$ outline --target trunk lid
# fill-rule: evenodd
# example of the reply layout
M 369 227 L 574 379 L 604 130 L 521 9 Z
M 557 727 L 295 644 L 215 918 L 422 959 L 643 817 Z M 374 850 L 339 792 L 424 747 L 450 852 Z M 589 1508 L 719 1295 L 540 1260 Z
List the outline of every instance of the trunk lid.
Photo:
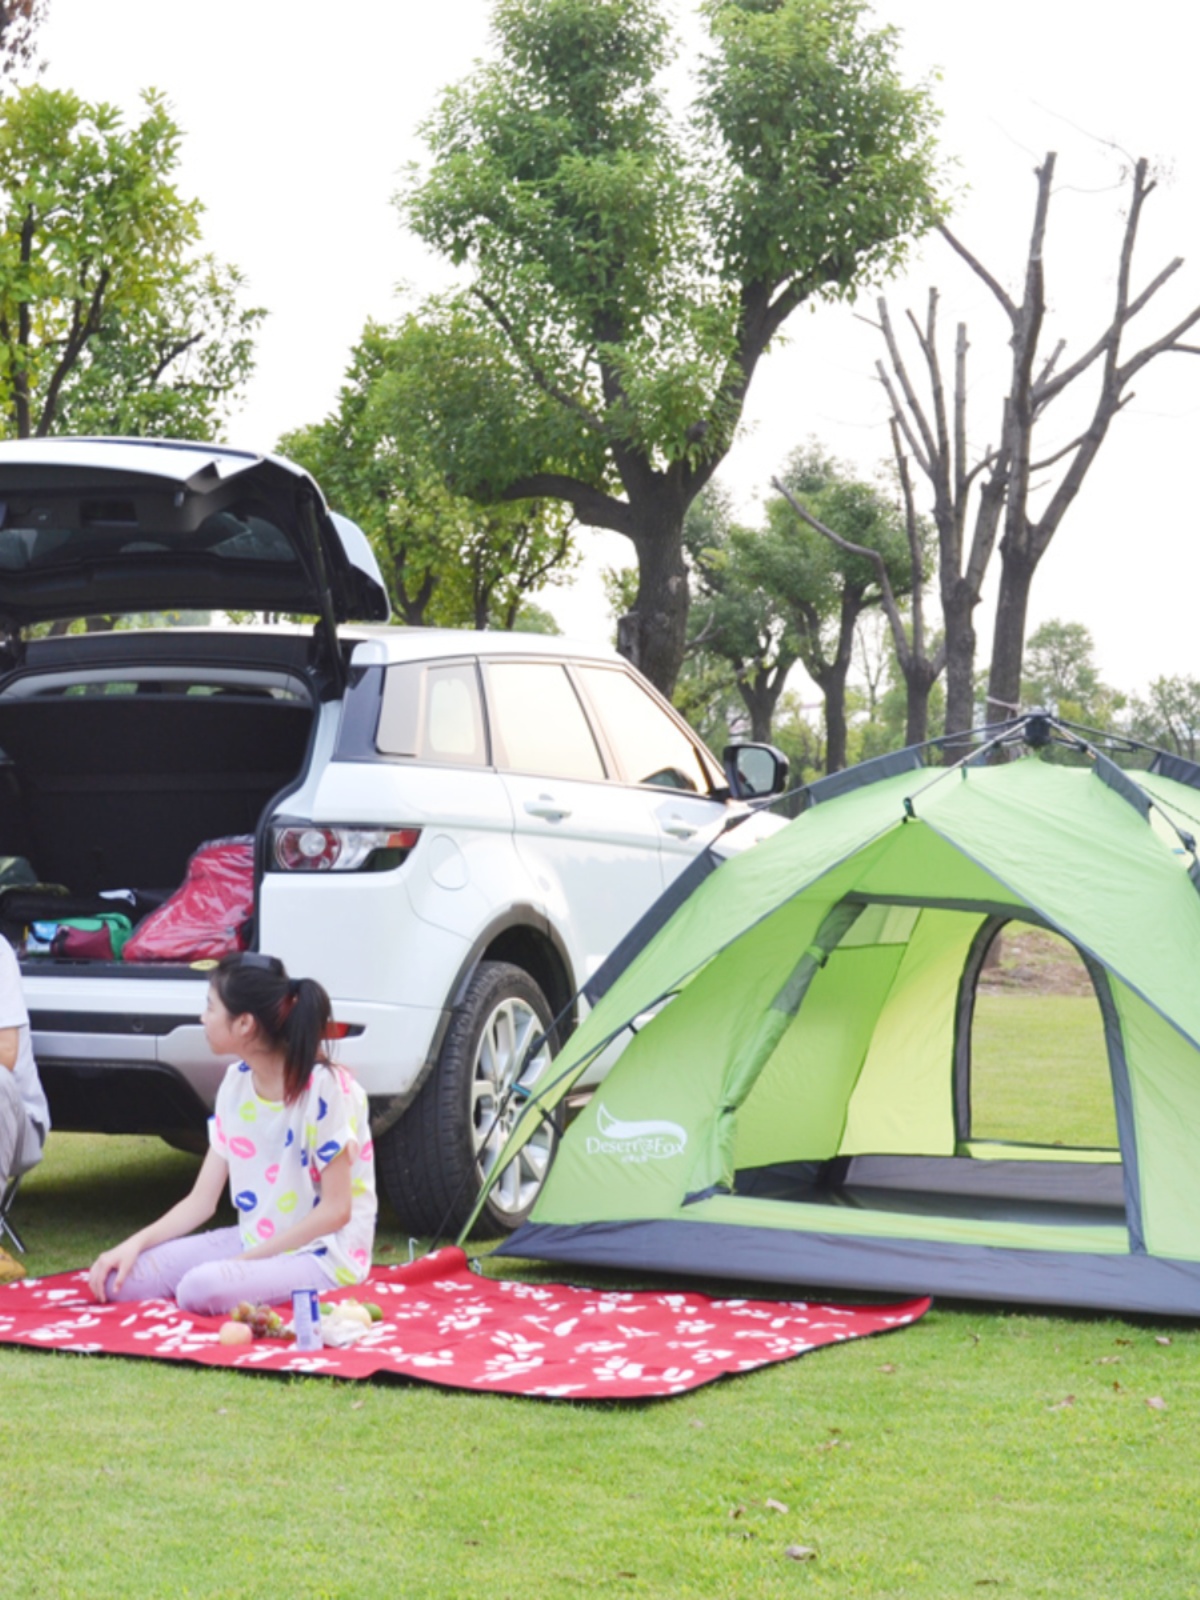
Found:
M 287 460 L 217 446 L 153 440 L 50 438 L 0 442 L 0 616 L 12 631 L 35 622 L 85 615 L 190 609 L 267 611 L 316 615 L 329 627 L 347 621 L 387 621 L 391 610 L 377 564 L 361 529 L 330 512 L 312 478 Z

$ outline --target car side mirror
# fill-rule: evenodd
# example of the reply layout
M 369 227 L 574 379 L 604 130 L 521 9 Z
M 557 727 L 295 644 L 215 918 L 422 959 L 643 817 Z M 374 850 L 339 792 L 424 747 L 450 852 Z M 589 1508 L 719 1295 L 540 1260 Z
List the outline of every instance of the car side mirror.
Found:
M 773 745 L 762 743 L 735 743 L 724 748 L 723 765 L 731 795 L 735 798 L 745 800 L 761 799 L 780 794 L 786 789 L 789 770 L 789 759 Z

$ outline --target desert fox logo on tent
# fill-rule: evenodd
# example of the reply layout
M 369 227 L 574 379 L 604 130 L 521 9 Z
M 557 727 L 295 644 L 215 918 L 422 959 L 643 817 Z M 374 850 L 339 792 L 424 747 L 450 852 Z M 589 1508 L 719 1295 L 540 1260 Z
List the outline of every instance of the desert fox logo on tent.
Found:
M 612 1116 L 601 1102 L 597 1111 L 597 1124 L 599 1135 L 588 1135 L 587 1153 L 613 1155 L 626 1162 L 668 1159 L 682 1153 L 687 1143 L 687 1132 L 681 1125 L 667 1120 L 622 1121 Z

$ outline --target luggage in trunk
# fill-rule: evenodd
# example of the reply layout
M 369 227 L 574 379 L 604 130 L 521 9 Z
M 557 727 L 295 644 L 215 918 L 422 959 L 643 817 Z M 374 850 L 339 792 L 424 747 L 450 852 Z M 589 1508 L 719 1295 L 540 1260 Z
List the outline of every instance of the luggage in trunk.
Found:
M 309 706 L 254 692 L 169 693 L 145 683 L 132 693 L 85 693 L 0 700 L 0 854 L 27 857 L 41 884 L 63 885 L 73 906 L 113 889 L 140 890 L 150 904 L 182 884 L 191 855 L 204 841 L 254 833 L 264 806 L 303 769 L 313 715 Z M 49 896 L 46 915 L 68 914 Z

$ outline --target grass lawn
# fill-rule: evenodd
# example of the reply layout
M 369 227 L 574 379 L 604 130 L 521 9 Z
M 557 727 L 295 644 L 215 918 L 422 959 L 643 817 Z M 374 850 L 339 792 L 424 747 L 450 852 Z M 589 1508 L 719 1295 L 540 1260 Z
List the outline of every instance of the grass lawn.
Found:
M 1010 995 L 978 994 L 972 1037 L 972 1127 L 976 1138 L 1070 1144 L 1096 1148 L 1117 1148 L 1117 1132 L 1101 1018 L 1095 997 L 1019 993 Z
M 659 1596 L 677 1600 L 788 1596 L 955 1597 L 980 1594 L 1161 1600 L 1200 1595 L 1200 1557 L 1193 1486 L 1200 1481 L 1200 1335 L 1178 1324 L 1030 1313 L 942 1302 L 920 1325 L 893 1336 L 837 1347 L 670 1401 L 620 1406 L 453 1394 L 414 1384 L 342 1383 L 0 1349 L 0 1532 L 4 1593 L 15 1597 L 208 1596 L 468 1597 Z M 72 1268 L 171 1201 L 189 1182 L 195 1163 L 154 1141 L 57 1135 L 17 1206 L 34 1273 Z M 1018 1109 L 1054 1090 L 1075 1018 L 1070 997 L 1040 998 L 1034 1010 L 999 1015 L 1011 1051 L 1004 1092 Z M 1084 1093 L 1077 1142 L 1093 1138 L 1104 1113 Z M 379 1259 L 403 1259 L 408 1243 L 385 1222 Z M 815 1561 L 789 1560 L 787 1545 L 811 1546 Z

